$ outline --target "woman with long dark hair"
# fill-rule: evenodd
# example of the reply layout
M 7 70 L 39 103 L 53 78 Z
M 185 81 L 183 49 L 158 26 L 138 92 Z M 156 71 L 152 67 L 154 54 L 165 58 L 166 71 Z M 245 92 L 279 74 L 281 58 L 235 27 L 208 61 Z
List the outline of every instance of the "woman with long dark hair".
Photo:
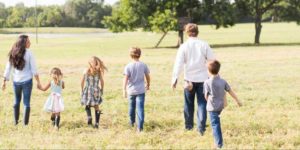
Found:
M 35 60 L 32 53 L 29 49 L 31 44 L 28 36 L 26 35 L 21 35 L 13 46 L 8 55 L 9 59 L 9 60 L 6 65 L 6 68 L 4 74 L 4 81 L 2 85 L 2 89 L 5 90 L 6 86 L 6 82 L 9 81 L 11 72 L 12 70 L 13 81 L 13 85 L 15 100 L 13 108 L 14 109 L 14 113 L 15 125 L 17 125 L 19 120 L 20 104 L 23 93 L 24 115 L 24 125 L 27 125 L 29 121 L 30 109 L 30 102 L 32 87 L 33 83 L 32 82 L 33 75 L 34 76 L 37 82 L 37 86 L 40 87 L 40 82 L 36 67 Z

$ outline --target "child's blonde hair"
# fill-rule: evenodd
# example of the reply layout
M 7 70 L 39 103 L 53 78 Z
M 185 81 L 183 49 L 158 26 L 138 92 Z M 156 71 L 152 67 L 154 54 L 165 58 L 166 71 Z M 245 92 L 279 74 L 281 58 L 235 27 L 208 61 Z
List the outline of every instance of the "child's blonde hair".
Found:
M 50 75 L 51 75 L 53 79 L 55 84 L 58 85 L 60 81 L 61 80 L 63 75 L 60 69 L 56 67 L 55 67 L 51 69 Z
M 107 70 L 107 69 L 102 60 L 99 58 L 95 56 L 92 56 L 90 61 L 89 62 L 89 67 L 87 73 L 90 75 L 94 75 L 98 74 L 99 76 L 104 74 L 104 71 Z M 92 66 L 91 62 L 92 60 L 95 64 L 95 66 Z

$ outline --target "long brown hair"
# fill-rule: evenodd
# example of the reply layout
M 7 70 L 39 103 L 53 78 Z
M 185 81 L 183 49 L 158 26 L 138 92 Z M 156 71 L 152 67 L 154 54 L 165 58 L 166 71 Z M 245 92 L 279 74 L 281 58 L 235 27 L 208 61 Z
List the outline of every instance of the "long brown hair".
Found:
M 24 57 L 26 50 L 26 45 L 28 38 L 28 36 L 26 35 L 20 35 L 18 39 L 14 45 L 13 45 L 11 50 L 8 55 L 9 59 L 9 61 L 13 67 L 19 70 L 23 70 L 23 69 L 25 66 L 25 62 Z
M 60 81 L 61 80 L 63 75 L 60 69 L 56 67 L 55 67 L 51 69 L 50 75 L 52 76 L 53 80 L 56 85 L 59 85 Z
M 89 68 L 87 73 L 90 75 L 94 75 L 98 74 L 100 77 L 100 75 L 104 75 L 104 71 L 106 70 L 107 72 L 107 69 L 102 60 L 99 58 L 95 56 L 93 56 L 89 62 Z M 91 62 L 92 60 L 95 64 L 95 66 L 92 66 Z

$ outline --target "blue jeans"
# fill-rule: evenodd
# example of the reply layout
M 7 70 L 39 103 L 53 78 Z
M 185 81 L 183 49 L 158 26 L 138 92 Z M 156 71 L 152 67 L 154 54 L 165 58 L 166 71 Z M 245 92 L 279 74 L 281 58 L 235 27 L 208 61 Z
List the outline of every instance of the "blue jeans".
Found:
M 210 117 L 211 125 L 212 126 L 213 134 L 216 146 L 219 148 L 222 148 L 223 144 L 223 141 L 221 128 L 221 124 L 219 114 L 220 116 L 221 111 L 210 111 L 209 113 Z
M 144 118 L 144 107 L 145 97 L 145 93 L 137 95 L 130 95 L 128 96 L 129 102 L 129 111 L 130 123 L 132 126 L 135 122 L 136 109 L 137 107 L 137 117 L 138 117 L 137 121 L 137 125 L 138 129 L 143 130 Z
M 29 120 L 30 106 L 30 101 L 32 89 L 33 84 L 31 78 L 30 80 L 22 82 L 14 82 L 13 85 L 14 94 L 15 98 L 14 107 L 14 112 L 15 124 L 18 124 L 19 117 L 20 105 L 22 97 L 22 93 L 23 95 L 24 113 L 24 124 L 27 125 Z
M 186 89 L 184 89 L 184 96 L 185 100 L 184 105 L 184 113 L 185 123 L 185 127 L 187 130 L 191 130 L 192 129 L 194 125 L 194 120 L 193 122 L 194 116 L 194 108 L 195 94 L 197 97 L 197 107 L 198 105 L 197 114 L 198 119 L 197 122 L 197 127 L 199 132 L 204 133 L 205 131 L 207 115 L 206 109 L 206 105 L 207 103 L 204 96 L 203 89 L 203 84 L 202 82 L 200 83 L 193 83 L 193 89 L 190 91 Z

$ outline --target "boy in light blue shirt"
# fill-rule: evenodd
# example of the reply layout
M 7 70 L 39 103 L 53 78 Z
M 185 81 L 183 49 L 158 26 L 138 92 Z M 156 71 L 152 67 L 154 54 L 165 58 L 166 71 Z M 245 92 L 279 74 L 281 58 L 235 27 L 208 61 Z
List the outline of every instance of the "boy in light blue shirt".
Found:
M 134 126 L 135 121 L 135 117 L 136 107 L 137 109 L 137 129 L 139 133 L 143 130 L 144 118 L 144 110 L 145 94 L 146 90 L 149 90 L 150 84 L 150 73 L 149 69 L 146 64 L 140 61 L 139 62 L 140 55 L 141 57 L 141 52 L 140 48 L 134 47 L 130 49 L 130 55 L 133 61 L 133 62 L 127 64 L 124 70 L 123 91 L 123 96 L 129 100 L 129 108 L 130 126 Z M 147 82 L 146 87 L 144 79 L 145 77 Z

